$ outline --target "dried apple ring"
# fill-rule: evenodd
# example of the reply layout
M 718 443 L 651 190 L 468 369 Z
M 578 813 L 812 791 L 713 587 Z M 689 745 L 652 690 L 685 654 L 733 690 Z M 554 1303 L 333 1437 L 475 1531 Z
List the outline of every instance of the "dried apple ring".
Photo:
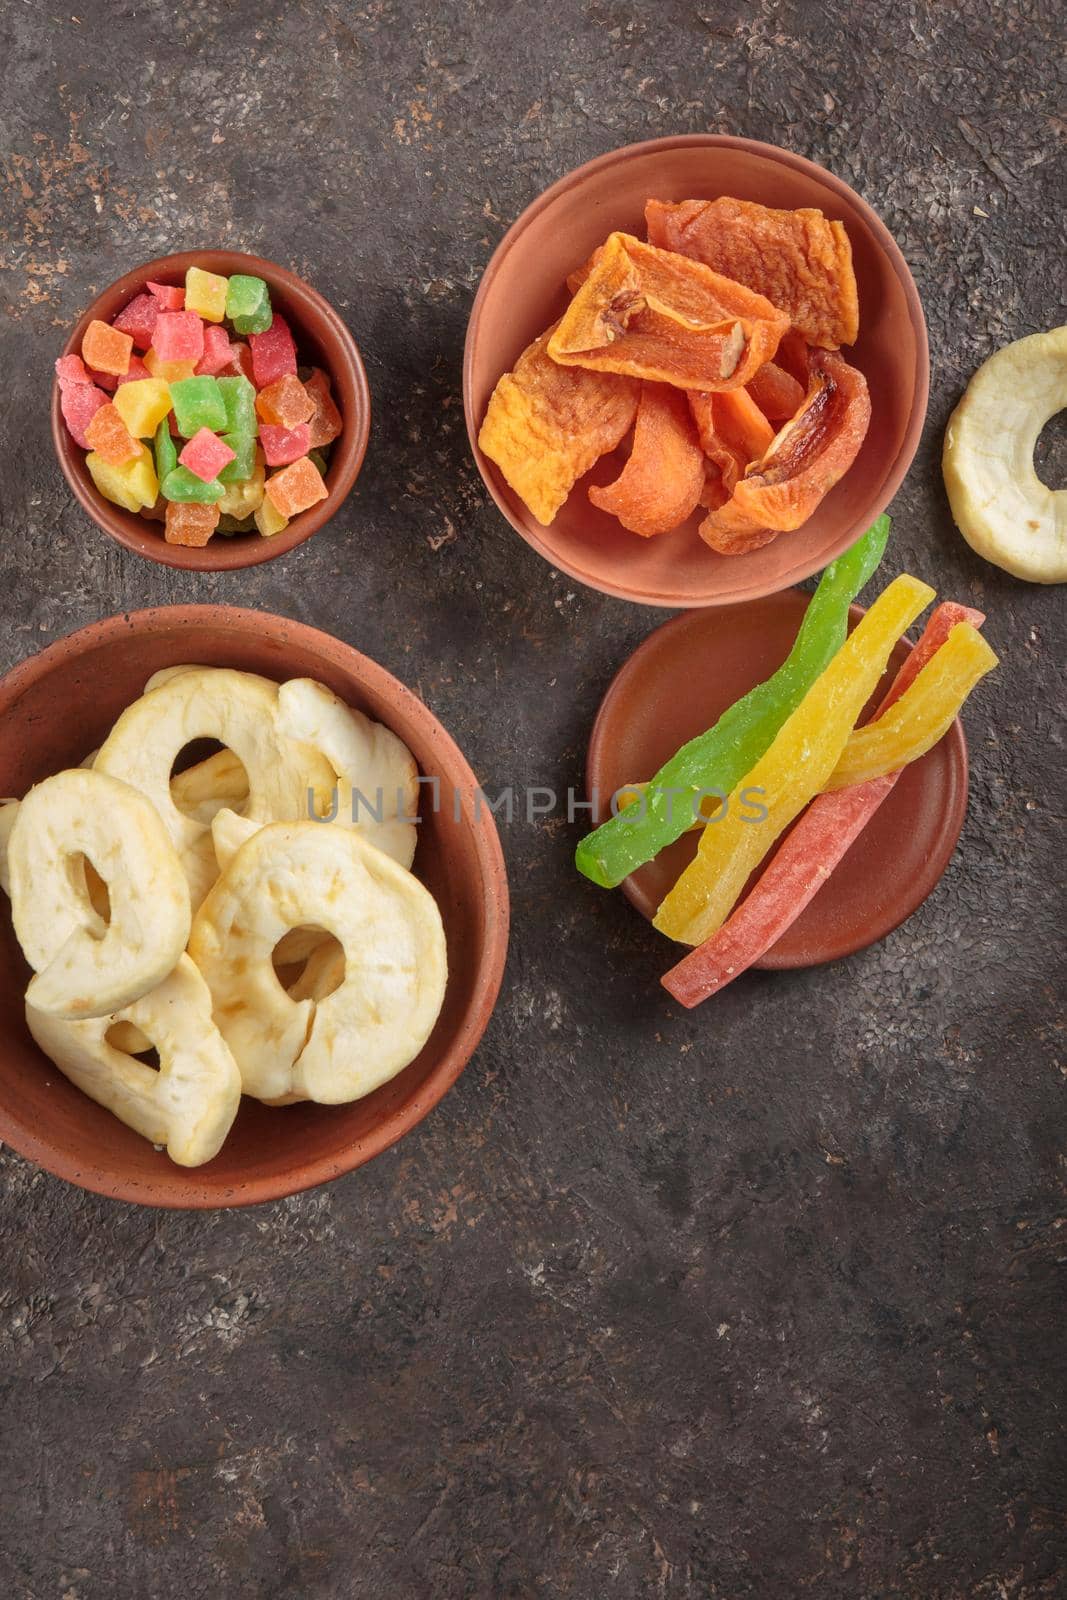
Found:
M 212 991 L 215 1019 L 239 1066 L 245 1091 L 267 1102 L 290 1096 L 335 1105 L 366 1095 L 410 1064 L 428 1038 L 443 1002 L 446 974 L 445 940 L 437 904 L 419 881 L 350 828 L 307 822 L 265 826 L 240 848 L 195 917 L 189 951 Z M 290 929 L 310 926 L 333 935 L 344 949 L 345 981 L 324 1000 L 293 1000 L 277 979 L 272 959 L 276 945 Z
M 166 830 L 151 803 L 133 788 L 105 774 L 74 769 L 49 778 L 31 790 L 20 804 L 9 842 L 8 859 L 13 924 L 22 949 L 35 972 L 26 995 L 34 1009 L 72 1020 L 110 1015 L 154 989 L 174 967 L 190 936 L 189 888 Z M 108 921 L 93 905 L 87 880 L 87 859 L 108 889 Z
M 27 1024 L 36 1042 L 57 1067 L 83 1092 L 156 1145 L 165 1146 L 171 1159 L 183 1166 L 196 1166 L 212 1159 L 220 1149 L 237 1112 L 241 1091 L 240 1073 L 212 1018 L 210 991 L 191 959 L 181 954 L 173 970 L 152 991 L 115 1014 L 81 1022 L 59 1019 L 27 1005 Z M 158 1050 L 159 1070 L 119 1046 L 120 1041 Z
M 257 822 L 306 818 L 311 803 L 318 809 L 328 804 L 334 776 L 323 756 L 282 736 L 277 725 L 278 686 L 266 678 L 233 670 L 206 667 L 173 669 L 151 681 L 155 686 L 121 715 L 98 754 L 94 770 L 115 776 L 139 789 L 155 805 L 188 875 L 194 908 L 200 903 L 217 874 L 209 822 L 183 814 L 174 802 L 170 776 L 179 751 L 197 739 L 215 739 L 234 753 L 247 775 L 249 794 L 243 812 Z
M 1048 419 L 1067 407 L 1067 325 L 1050 331 L 1025 337 L 994 353 L 974 374 L 946 429 L 942 467 L 953 518 L 964 539 L 981 556 L 1019 578 L 1038 583 L 1067 582 L 1067 489 L 1052 490 L 1038 478 L 1034 465 L 1034 447 Z

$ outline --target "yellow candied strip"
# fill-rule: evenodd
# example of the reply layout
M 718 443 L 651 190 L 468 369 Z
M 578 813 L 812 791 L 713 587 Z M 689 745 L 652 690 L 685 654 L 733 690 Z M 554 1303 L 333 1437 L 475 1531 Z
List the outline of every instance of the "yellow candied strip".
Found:
M 697 855 L 659 907 L 653 924 L 670 938 L 693 945 L 702 943 L 722 925 L 752 872 L 792 820 L 823 787 L 837 765 L 856 720 L 884 672 L 894 644 L 934 597 L 934 589 L 907 574 L 895 579 L 877 599 L 780 730 L 765 753 L 730 795 L 723 818 L 703 829 Z M 752 812 L 741 800 L 742 791 L 759 789 L 768 814 L 763 821 L 746 820 Z
M 999 664 L 997 656 L 980 633 L 968 623 L 958 623 L 904 693 L 877 721 L 854 730 L 825 788 L 833 790 L 868 781 L 900 769 L 921 757 L 938 742 L 953 722 L 967 696 L 981 678 Z

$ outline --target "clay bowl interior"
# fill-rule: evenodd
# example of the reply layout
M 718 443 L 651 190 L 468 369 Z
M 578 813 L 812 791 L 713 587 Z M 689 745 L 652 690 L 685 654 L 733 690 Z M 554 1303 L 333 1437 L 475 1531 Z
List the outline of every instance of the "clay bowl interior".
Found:
M 434 1106 L 458 1076 L 485 1029 L 499 987 L 507 945 L 508 899 L 502 856 L 494 822 L 485 807 L 474 810 L 475 778 L 456 745 L 422 702 L 388 673 L 353 649 L 314 629 L 267 614 L 222 607 L 194 606 L 144 611 L 94 624 L 23 663 L 0 681 L 0 795 L 21 796 L 36 780 L 78 763 L 101 741 L 122 709 L 141 693 L 147 676 L 161 667 L 186 662 L 235 667 L 275 678 L 312 675 L 365 713 L 388 724 L 411 748 L 422 774 L 440 779 L 440 809 L 435 813 L 425 784 L 415 871 L 437 899 L 447 935 L 449 976 L 443 1011 L 422 1053 L 402 1074 L 363 1100 L 335 1108 L 304 1105 L 270 1109 L 246 1098 L 219 1157 L 197 1169 L 183 1169 L 73 1087 L 35 1047 L 24 1025 L 23 994 L 30 974 L 13 934 L 7 902 L 0 911 L 2 1045 L 0 1049 L 0 1139 L 57 1175 L 107 1195 L 155 1205 L 208 1208 L 274 1199 L 320 1183 L 363 1164 L 399 1138 Z
M 597 793 L 599 821 L 608 816 L 611 796 L 623 784 L 648 778 L 684 743 L 712 725 L 729 705 L 776 670 L 790 650 L 810 596 L 789 589 L 752 604 L 680 615 L 652 633 L 622 667 L 607 692 L 592 730 L 587 767 L 589 794 Z M 886 936 L 916 910 L 937 884 L 954 852 L 967 808 L 968 764 L 963 729 L 958 719 L 943 739 L 921 759 L 909 766 L 808 907 L 757 965 L 777 969 L 814 966 L 854 953 Z M 648 919 L 695 855 L 698 835 L 686 834 L 621 885 L 633 905 Z M 905 640 L 897 643 L 884 681 L 872 699 L 872 708 L 911 648 Z M 684 955 L 684 947 L 662 940 L 664 954 Z M 851 607 L 851 626 L 863 615 L 862 607 Z
M 125 510 L 100 496 L 85 465 L 85 453 L 72 439 L 61 417 L 59 382 L 53 381 L 52 434 L 61 469 L 79 502 L 95 523 L 128 549 L 164 565 L 197 570 L 234 570 L 280 557 L 311 536 L 337 512 L 355 482 L 366 451 L 370 426 L 370 397 L 366 376 L 356 343 L 342 319 L 320 295 L 294 273 L 262 258 L 233 251 L 193 250 L 157 258 L 124 275 L 97 297 L 76 324 L 60 354 L 79 353 L 85 329 L 95 317 L 108 322 L 148 281 L 183 285 L 188 266 L 196 265 L 223 275 L 242 273 L 258 276 L 267 281 L 273 307 L 285 317 L 293 332 L 300 364 L 317 365 L 329 375 L 334 397 L 343 418 L 342 434 L 332 444 L 326 480 L 328 497 L 293 519 L 281 533 L 269 539 L 253 534 L 228 536 L 216 534 L 203 550 L 166 544 L 161 524 Z
M 486 269 L 469 322 L 464 364 L 464 398 L 468 432 L 479 469 L 497 505 L 517 532 L 551 563 L 585 584 L 621 598 L 674 608 L 732 603 L 783 589 L 822 568 L 862 532 L 889 502 L 911 462 L 922 426 L 928 391 L 928 350 L 921 304 L 908 267 L 887 230 L 869 206 L 841 180 L 799 156 L 756 141 L 711 135 L 693 135 L 630 146 L 590 162 L 556 183 L 525 211 L 505 236 Z M 541 527 L 477 446 L 477 436 L 493 387 L 530 341 L 561 315 L 569 300 L 564 280 L 612 230 L 623 229 L 645 238 L 644 205 L 650 197 L 672 202 L 724 194 L 781 208 L 811 206 L 844 223 L 851 241 L 859 290 L 861 329 L 859 340 L 843 354 L 865 374 L 872 394 L 872 424 L 856 462 L 805 526 L 744 557 L 720 557 L 697 537 L 698 515 L 674 532 L 648 540 L 635 535 L 587 501 L 588 485 L 613 481 L 623 466 L 619 453 L 603 458 L 576 487 L 550 527 Z

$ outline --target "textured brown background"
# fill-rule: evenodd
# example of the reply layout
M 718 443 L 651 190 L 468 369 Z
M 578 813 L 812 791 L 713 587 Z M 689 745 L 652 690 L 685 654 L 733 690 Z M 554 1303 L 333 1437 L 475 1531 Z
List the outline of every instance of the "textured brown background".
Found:
M 968 374 L 1000 342 L 1063 321 L 1062 15 L 1052 4 L 613 4 L 192 3 L 5 0 L 0 16 L 6 188 L 2 216 L 0 665 L 109 611 L 169 600 L 230 600 L 297 615 L 356 643 L 425 695 L 489 783 L 579 782 L 588 727 L 612 671 L 659 618 L 563 582 L 520 543 L 489 505 L 468 459 L 458 389 L 464 320 L 482 267 L 505 226 L 542 187 L 580 161 L 631 139 L 708 127 L 782 142 L 832 167 L 879 208 L 914 268 L 930 320 L 934 381 L 925 441 L 895 510 L 894 562 L 985 608 L 1003 667 L 966 715 L 974 766 L 971 816 L 950 873 L 916 918 L 876 949 L 822 972 L 747 977 L 701 1012 L 681 1017 L 657 987 L 666 951 L 625 902 L 575 880 L 566 824 L 506 831 L 516 924 L 506 991 L 480 1052 L 444 1105 L 394 1152 L 330 1189 L 246 1214 L 156 1215 L 83 1196 L 7 1153 L 2 1160 L 0 1594 L 7 1600 L 233 1597 L 770 1600 L 801 1595 L 1029 1600 L 1064 1593 L 1062 1070 L 1056 1059 L 1060 729 L 1055 718 L 1063 593 L 1015 583 L 973 557 L 950 526 L 936 464 L 943 424 Z M 369 460 L 357 492 L 329 530 L 279 565 L 216 580 L 173 575 L 126 556 L 94 531 L 66 494 L 47 441 L 48 367 L 88 294 L 142 258 L 203 241 L 256 249 L 302 271 L 343 311 L 366 352 L 377 412 Z

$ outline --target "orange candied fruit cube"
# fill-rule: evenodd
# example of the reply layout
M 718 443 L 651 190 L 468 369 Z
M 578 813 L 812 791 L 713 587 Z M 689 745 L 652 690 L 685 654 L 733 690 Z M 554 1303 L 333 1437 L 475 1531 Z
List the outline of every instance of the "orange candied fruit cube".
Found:
M 220 519 L 220 512 L 217 504 L 172 501 L 166 503 L 165 524 L 165 541 L 170 544 L 198 548 L 206 546 L 214 533 Z
M 85 438 L 90 449 L 96 452 L 109 464 L 119 466 L 133 459 L 140 454 L 140 444 L 130 434 L 118 410 L 113 403 L 108 402 L 97 410 L 85 429 Z
M 256 410 L 261 420 L 271 426 L 278 426 L 290 430 L 311 419 L 316 410 L 316 403 L 298 377 L 292 373 L 287 372 L 262 389 L 256 397 Z
M 284 516 L 290 518 L 306 510 L 319 501 L 327 497 L 327 490 L 323 478 L 308 457 L 304 456 L 272 475 L 266 482 L 265 492 L 277 511 Z
M 315 408 L 310 420 L 310 449 L 320 448 L 332 442 L 341 433 L 343 424 L 341 414 L 332 396 L 329 377 L 320 369 L 314 367 L 305 384 L 306 391 L 313 402 Z
M 98 319 L 91 321 L 82 339 L 81 354 L 83 361 L 96 371 L 118 376 L 128 373 L 133 345 L 131 336 Z

